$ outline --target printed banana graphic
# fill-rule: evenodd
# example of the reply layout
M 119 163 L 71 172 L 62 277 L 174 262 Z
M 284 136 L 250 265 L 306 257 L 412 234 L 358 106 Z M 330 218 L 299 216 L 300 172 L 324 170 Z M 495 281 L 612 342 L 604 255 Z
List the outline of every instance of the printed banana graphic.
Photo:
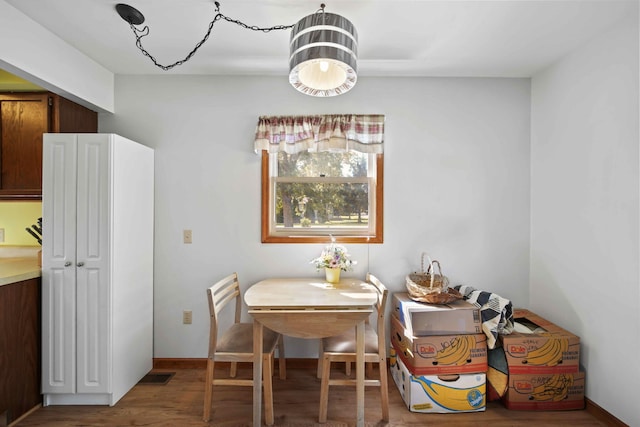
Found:
M 468 411 L 480 408 L 485 405 L 485 396 L 484 392 L 476 387 L 466 388 L 457 388 L 449 387 L 432 381 L 423 376 L 421 377 L 412 377 L 410 381 L 418 383 L 435 404 L 443 408 L 453 411 Z
M 560 344 L 558 340 L 552 339 L 548 339 L 542 346 L 535 350 L 529 352 L 524 362 L 528 364 L 535 365 L 547 365 L 554 362 L 554 359 L 556 359 L 560 356 L 561 358 L 560 348 Z
M 562 378 L 560 379 L 562 388 L 562 392 L 554 397 L 553 400 L 556 401 L 560 401 L 568 397 L 569 390 L 573 385 L 573 376 L 567 375 L 562 375 Z
M 530 400 L 543 401 L 560 401 L 564 399 L 568 396 L 569 389 L 573 384 L 573 376 L 569 374 L 555 374 L 546 381 L 546 382 L 535 387 L 529 398 Z
M 523 362 L 534 366 L 555 366 L 562 362 L 563 353 L 568 350 L 568 338 L 556 338 L 554 339 L 549 339 L 539 348 L 529 353 Z
M 389 352 L 390 367 L 395 367 L 397 363 L 397 354 L 395 348 L 392 346 L 391 345 Z
M 462 356 L 465 351 L 464 347 L 464 342 L 461 343 L 459 337 L 457 337 L 448 343 L 450 344 L 437 352 L 435 358 L 436 364 L 441 365 L 455 365 Z
M 451 340 L 450 345 L 437 352 L 436 357 L 436 361 L 438 365 L 444 365 L 448 366 L 455 365 L 464 365 L 470 359 L 471 351 L 475 346 L 475 337 L 472 335 L 460 335 Z
M 410 351 L 408 343 L 400 334 L 396 333 L 397 342 L 399 347 L 399 349 L 405 356 L 409 357 L 410 355 L 411 349 Z

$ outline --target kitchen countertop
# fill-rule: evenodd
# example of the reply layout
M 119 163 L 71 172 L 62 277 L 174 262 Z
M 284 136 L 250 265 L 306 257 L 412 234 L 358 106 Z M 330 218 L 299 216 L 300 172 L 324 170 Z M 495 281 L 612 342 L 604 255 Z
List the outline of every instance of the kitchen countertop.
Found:
M 0 286 L 14 283 L 39 277 L 41 276 L 41 268 L 38 264 L 38 258 L 37 253 L 41 247 L 18 247 L 2 246 L 0 249 Z

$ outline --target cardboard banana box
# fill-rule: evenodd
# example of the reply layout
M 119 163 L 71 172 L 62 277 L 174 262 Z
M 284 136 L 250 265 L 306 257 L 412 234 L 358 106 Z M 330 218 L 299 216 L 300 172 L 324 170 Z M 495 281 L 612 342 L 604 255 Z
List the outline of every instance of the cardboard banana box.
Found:
M 411 300 L 406 292 L 392 294 L 393 309 L 392 314 L 397 317 L 412 336 L 470 334 L 483 334 L 479 308 L 463 300 L 457 300 L 448 304 L 438 305 L 418 302 Z
M 444 413 L 479 412 L 486 410 L 486 375 L 482 373 L 436 376 L 423 376 L 412 375 L 392 347 L 390 351 L 391 374 L 407 407 L 411 412 L 428 413 Z
M 569 410 L 584 409 L 585 405 L 584 393 L 585 387 L 585 372 L 566 373 L 558 372 L 554 373 L 518 374 L 509 374 L 509 382 L 507 391 L 502 399 L 504 404 L 508 409 L 517 410 Z
M 487 357 L 487 339 L 485 334 L 453 335 L 435 335 L 419 337 L 410 336 L 398 318 L 391 315 L 391 343 L 411 373 L 415 375 L 432 375 L 486 372 L 488 368 Z
M 579 372 L 580 341 L 579 337 L 531 312 L 525 309 L 514 309 L 514 322 L 529 325 L 533 328 L 531 333 L 514 332 L 508 335 L 501 335 L 500 339 L 506 356 L 509 374 L 523 374 L 541 372 L 564 372 L 568 373 Z

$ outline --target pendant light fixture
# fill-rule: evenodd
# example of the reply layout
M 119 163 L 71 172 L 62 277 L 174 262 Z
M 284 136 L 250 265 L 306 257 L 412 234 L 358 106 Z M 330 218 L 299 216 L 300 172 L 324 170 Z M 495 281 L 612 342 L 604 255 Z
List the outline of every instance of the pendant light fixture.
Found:
M 291 29 L 289 67 L 289 81 L 297 90 L 305 94 L 318 97 L 325 97 L 338 95 L 348 92 L 357 82 L 357 33 L 352 23 L 343 16 L 324 12 L 325 4 L 315 13 L 307 16 L 294 25 L 279 25 L 265 28 L 248 25 L 240 21 L 227 17 L 220 12 L 220 2 L 214 1 L 216 8 L 214 18 L 209 25 L 208 30 L 203 38 L 185 58 L 168 65 L 161 64 L 142 46 L 142 38 L 150 34 L 149 27 L 145 25 L 141 30 L 135 27 L 144 23 L 144 15 L 132 6 L 118 3 L 115 7 L 121 18 L 129 24 L 136 40 L 136 47 L 158 67 L 166 71 L 189 60 L 209 37 L 215 23 L 221 19 L 250 30 L 262 32 Z
M 290 68 L 289 81 L 298 91 L 312 96 L 325 97 L 338 95 L 348 92 L 357 82 L 357 31 L 351 22 L 342 16 L 324 12 L 325 5 L 321 3 L 321 8 L 316 13 L 306 16 L 295 24 L 292 30 L 290 42 Z

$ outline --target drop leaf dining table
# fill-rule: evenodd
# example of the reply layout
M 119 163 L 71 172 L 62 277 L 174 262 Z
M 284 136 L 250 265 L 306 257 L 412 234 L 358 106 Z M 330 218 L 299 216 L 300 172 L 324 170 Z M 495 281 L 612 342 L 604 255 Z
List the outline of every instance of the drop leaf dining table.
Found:
M 320 278 L 271 278 L 255 283 L 245 292 L 244 299 L 250 314 L 253 318 L 254 349 L 253 390 L 253 427 L 261 426 L 262 411 L 261 407 L 262 395 L 262 363 L 261 352 L 264 327 L 288 336 L 300 338 L 321 338 L 339 334 L 350 328 L 356 327 L 356 423 L 358 427 L 364 426 L 364 391 L 365 387 L 364 350 L 364 327 L 366 319 L 371 315 L 377 296 L 374 286 L 362 280 L 353 278 L 343 278 L 336 284 L 329 283 Z M 268 425 L 273 425 L 273 413 L 264 421 Z

